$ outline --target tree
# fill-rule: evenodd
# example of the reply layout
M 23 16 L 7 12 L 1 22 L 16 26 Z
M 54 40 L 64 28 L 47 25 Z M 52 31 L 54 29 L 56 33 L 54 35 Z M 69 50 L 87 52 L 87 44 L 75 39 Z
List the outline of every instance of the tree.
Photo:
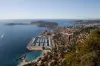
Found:
M 65 58 L 65 64 L 62 66 L 100 66 L 100 30 L 96 30 L 98 29 L 90 31 L 89 36 L 85 38 L 84 39 L 82 42 L 78 42 L 75 46 L 70 52 L 66 53 Z

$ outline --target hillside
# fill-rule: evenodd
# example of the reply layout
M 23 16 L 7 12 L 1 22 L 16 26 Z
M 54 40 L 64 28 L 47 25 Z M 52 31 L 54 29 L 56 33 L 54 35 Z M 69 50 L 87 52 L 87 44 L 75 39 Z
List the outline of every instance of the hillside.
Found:
M 85 36 L 87 37 L 82 38 L 84 39 L 80 41 L 81 40 L 77 40 L 75 47 L 67 53 L 66 52 L 65 59 L 65 63 L 64 61 L 63 66 L 100 66 L 100 30 L 91 30 L 93 31 L 89 31 L 91 32 Z

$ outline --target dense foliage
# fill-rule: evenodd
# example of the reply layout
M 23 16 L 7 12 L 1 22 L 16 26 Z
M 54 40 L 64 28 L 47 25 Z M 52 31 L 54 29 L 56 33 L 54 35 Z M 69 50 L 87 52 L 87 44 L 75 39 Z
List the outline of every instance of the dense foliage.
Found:
M 67 53 L 66 52 L 65 59 L 65 63 L 64 61 L 63 66 L 100 66 L 100 30 L 94 30 L 90 31 L 90 32 L 88 36 L 84 38 L 82 42 L 78 42 L 72 50 Z

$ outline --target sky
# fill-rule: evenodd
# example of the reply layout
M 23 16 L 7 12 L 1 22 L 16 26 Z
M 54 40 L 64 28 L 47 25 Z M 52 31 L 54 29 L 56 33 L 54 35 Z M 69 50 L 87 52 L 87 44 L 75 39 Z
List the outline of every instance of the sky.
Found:
M 0 19 L 100 19 L 100 0 L 0 0 Z

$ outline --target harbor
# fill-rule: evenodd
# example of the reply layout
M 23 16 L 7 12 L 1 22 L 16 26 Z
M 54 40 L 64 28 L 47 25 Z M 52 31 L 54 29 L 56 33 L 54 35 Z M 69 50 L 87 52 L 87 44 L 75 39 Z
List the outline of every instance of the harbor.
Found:
M 27 49 L 32 50 L 42 50 L 43 48 L 43 47 L 47 49 L 51 49 L 52 47 L 52 43 L 51 36 L 37 36 L 39 37 L 32 38 L 32 39 L 27 46 Z
M 46 29 L 43 33 L 41 32 L 39 36 L 35 37 L 33 37 L 26 47 L 28 50 L 33 51 L 41 51 L 42 52 L 40 56 L 39 56 L 34 60 L 28 61 L 27 58 L 26 59 L 27 56 L 26 54 L 26 57 L 23 57 L 22 55 L 22 58 L 20 59 L 21 61 L 20 66 L 23 66 L 33 62 L 38 62 L 36 61 L 40 58 L 42 58 L 46 55 L 47 55 L 48 52 L 52 52 L 51 51 L 54 46 L 53 40 L 52 39 L 52 35 L 49 35 L 47 34 L 52 32 L 50 31 L 46 31 Z

